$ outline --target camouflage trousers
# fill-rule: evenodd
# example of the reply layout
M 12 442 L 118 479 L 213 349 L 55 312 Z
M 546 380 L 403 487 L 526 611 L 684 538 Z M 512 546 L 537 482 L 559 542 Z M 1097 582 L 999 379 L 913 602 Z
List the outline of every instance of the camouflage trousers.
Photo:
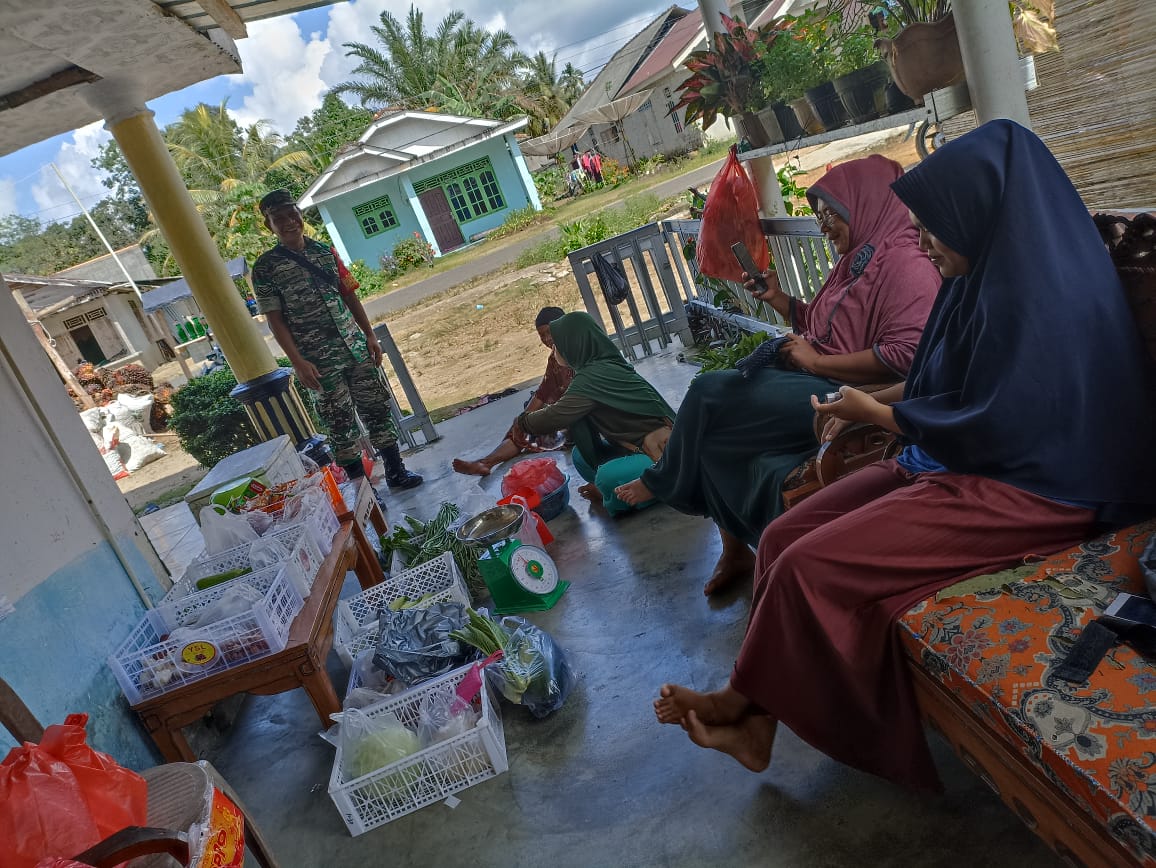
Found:
M 360 456 L 361 427 L 358 422 L 359 417 L 368 432 L 370 441 L 376 450 L 382 450 L 395 445 L 398 440 L 398 431 L 391 414 L 390 402 L 391 394 L 382 369 L 368 360 L 336 370 L 322 370 L 322 390 L 317 396 L 317 411 L 328 426 L 330 439 L 337 463 L 343 465 L 356 462 Z

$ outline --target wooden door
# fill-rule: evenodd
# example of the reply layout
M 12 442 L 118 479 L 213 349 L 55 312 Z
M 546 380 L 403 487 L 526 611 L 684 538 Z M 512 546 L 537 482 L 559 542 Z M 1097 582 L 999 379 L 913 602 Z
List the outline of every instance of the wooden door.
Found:
M 435 187 L 419 194 L 419 201 L 432 229 L 438 247 L 443 254 L 465 244 L 465 240 L 444 192 L 441 188 Z

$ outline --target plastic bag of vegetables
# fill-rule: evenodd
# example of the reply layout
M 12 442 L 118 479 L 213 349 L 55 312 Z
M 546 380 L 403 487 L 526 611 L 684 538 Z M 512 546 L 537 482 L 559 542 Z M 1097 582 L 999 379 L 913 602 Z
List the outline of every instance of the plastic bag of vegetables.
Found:
M 363 776 L 399 761 L 419 751 L 421 746 L 417 735 L 402 724 L 397 716 L 391 712 L 372 717 L 357 709 L 346 709 L 342 715 L 340 735 L 342 755 L 342 774 L 347 781 Z M 404 785 L 404 780 L 397 780 L 399 787 Z
M 467 627 L 451 635 L 489 655 L 499 649 L 504 651 L 504 658 L 485 669 L 486 680 L 508 701 L 524 706 L 537 718 L 545 717 L 562 706 L 572 687 L 575 677 L 560 646 L 544 631 L 519 616 L 505 616 L 498 623 L 471 608 Z
M 463 627 L 467 620 L 465 609 L 460 603 L 435 603 L 423 609 L 413 608 L 393 612 L 387 606 L 380 611 L 379 621 L 381 628 L 379 640 L 373 659 L 374 664 L 389 675 L 411 686 L 466 663 L 475 656 L 474 650 L 453 637 L 453 632 Z

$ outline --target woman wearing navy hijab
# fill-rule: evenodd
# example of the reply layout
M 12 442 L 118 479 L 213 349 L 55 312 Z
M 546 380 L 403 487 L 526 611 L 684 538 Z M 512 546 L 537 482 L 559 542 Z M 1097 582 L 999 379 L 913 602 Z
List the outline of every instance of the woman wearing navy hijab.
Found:
M 944 277 L 906 383 L 872 396 L 844 386 L 842 401 L 815 406 L 832 416 L 827 435 L 847 421 L 873 421 L 899 434 L 907 446 L 897 459 L 879 463 L 837 482 L 774 521 L 761 538 L 749 627 L 728 686 L 711 694 L 665 684 L 654 707 L 661 723 L 680 723 L 698 745 L 723 750 L 757 772 L 767 766 L 778 721 L 838 761 L 915 788 L 937 789 L 938 779 L 927 748 L 894 622 L 914 605 L 949 584 L 1073 546 L 1103 524 L 1118 524 L 1156 513 L 1156 468 L 1150 443 L 1154 424 L 1149 363 L 1112 264 L 1082 201 L 1055 159 L 1035 135 L 1011 121 L 993 121 L 949 144 L 892 184 L 920 232 L 920 244 Z

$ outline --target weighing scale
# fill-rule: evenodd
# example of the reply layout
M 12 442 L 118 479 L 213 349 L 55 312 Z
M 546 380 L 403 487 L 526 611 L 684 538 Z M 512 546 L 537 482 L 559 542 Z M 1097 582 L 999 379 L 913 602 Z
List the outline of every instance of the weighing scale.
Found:
M 480 572 L 493 599 L 495 612 L 501 614 L 552 609 L 569 586 L 569 582 L 560 580 L 557 567 L 547 552 L 539 546 L 525 544 L 513 536 L 521 526 L 526 510 L 519 504 L 510 504 L 486 510 L 463 523 L 455 532 L 460 541 L 485 549 L 478 562 Z

